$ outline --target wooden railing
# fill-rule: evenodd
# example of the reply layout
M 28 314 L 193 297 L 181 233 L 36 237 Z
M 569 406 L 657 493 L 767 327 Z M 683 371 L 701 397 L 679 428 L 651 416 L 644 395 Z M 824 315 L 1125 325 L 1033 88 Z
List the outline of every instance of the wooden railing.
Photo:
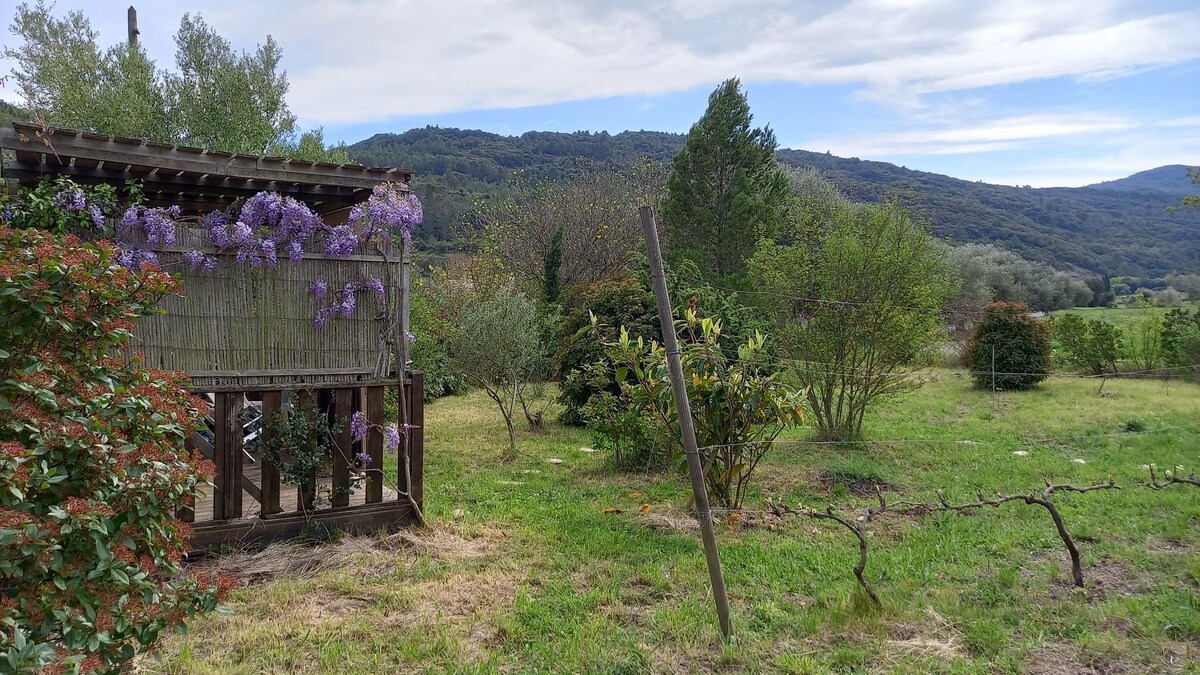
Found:
M 203 435 L 193 436 L 188 445 L 211 458 L 217 467 L 213 486 L 206 486 L 194 495 L 192 507 L 181 511 L 178 517 L 195 525 L 194 549 L 266 541 L 305 535 L 322 537 L 337 529 L 365 530 L 410 522 L 423 502 L 424 414 L 422 373 L 414 372 L 404 379 L 403 396 L 397 397 L 406 404 L 395 419 L 385 419 L 385 386 L 349 387 L 294 391 L 214 392 L 210 443 Z M 311 476 L 308 487 L 282 482 L 278 466 L 267 460 L 262 449 L 276 428 L 268 421 L 290 408 L 328 415 L 335 434 L 328 476 Z M 414 426 L 403 433 L 401 448 L 395 457 L 395 474 L 387 472 L 383 426 L 393 422 L 402 428 L 406 422 Z M 261 425 L 248 434 L 241 411 L 252 396 L 261 407 Z M 351 435 L 350 416 L 363 411 L 370 428 L 364 440 L 356 442 Z M 246 437 L 260 435 L 261 439 L 247 452 Z M 360 464 L 354 459 L 364 452 L 370 460 Z

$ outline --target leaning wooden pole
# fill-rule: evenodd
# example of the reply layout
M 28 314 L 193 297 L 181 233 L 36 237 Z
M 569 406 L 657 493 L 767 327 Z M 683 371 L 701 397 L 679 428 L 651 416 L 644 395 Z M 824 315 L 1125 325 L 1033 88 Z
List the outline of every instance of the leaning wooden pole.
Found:
M 674 327 L 674 319 L 667 289 L 653 207 L 643 205 L 639 211 L 649 256 L 650 274 L 654 289 L 672 388 L 678 412 L 682 437 L 700 530 L 721 630 L 725 638 L 732 638 L 732 627 L 727 595 L 713 527 L 703 470 L 681 364 L 680 352 Z

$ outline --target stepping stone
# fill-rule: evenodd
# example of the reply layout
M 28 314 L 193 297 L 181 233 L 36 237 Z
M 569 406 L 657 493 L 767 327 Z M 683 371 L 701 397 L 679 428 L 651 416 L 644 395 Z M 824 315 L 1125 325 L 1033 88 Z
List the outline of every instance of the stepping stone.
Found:
M 1012 455 L 1013 454 L 1017 456 L 1021 456 L 1021 457 L 1029 455 L 1029 451 L 1019 450 L 1017 451 L 1013 451 Z
M 590 454 L 593 453 L 598 452 L 598 450 L 594 448 L 588 447 L 581 447 L 579 451 Z
M 545 460 L 549 463 L 554 464 L 561 464 L 565 461 L 564 460 L 557 458 L 548 458 Z

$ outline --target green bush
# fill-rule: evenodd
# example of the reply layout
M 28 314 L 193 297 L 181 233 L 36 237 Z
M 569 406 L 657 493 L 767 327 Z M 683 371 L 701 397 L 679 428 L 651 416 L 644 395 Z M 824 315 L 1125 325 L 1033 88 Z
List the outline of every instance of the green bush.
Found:
M 453 325 L 446 315 L 449 311 L 442 312 L 437 304 L 438 295 L 434 289 L 435 281 L 419 281 L 413 284 L 410 299 L 410 324 L 415 340 L 410 347 L 410 357 L 413 369 L 424 372 L 424 400 L 431 401 L 443 396 L 463 393 L 466 389 L 466 380 L 451 367 L 447 344 L 453 333 Z
M 582 412 L 593 435 L 593 445 L 610 453 L 614 467 L 621 471 L 651 471 L 665 468 L 669 464 L 671 441 L 665 437 L 661 429 L 638 408 L 606 391 L 600 391 L 591 397 Z
M 721 507 L 740 508 L 757 466 L 780 432 L 801 422 L 802 393 L 784 382 L 763 362 L 765 339 L 760 333 L 737 348 L 736 358 L 727 357 L 721 347 L 721 321 L 697 316 L 689 310 L 684 321 L 676 322 L 680 335 L 681 363 L 691 405 L 697 440 L 706 467 L 705 482 L 712 501 Z M 656 342 L 632 337 L 623 327 L 617 340 L 606 344 L 607 354 L 614 367 L 617 381 L 622 383 L 622 402 L 643 417 L 653 419 L 677 450 L 681 448 L 681 436 L 664 347 Z M 682 452 L 675 455 L 682 462 Z
M 559 401 L 564 407 L 559 419 L 564 424 L 578 426 L 586 424 L 583 408 L 594 395 L 602 391 L 615 395 L 620 393 L 619 387 L 608 371 L 596 370 L 584 371 L 585 367 L 604 360 L 606 354 L 602 342 L 615 340 L 617 336 L 615 326 L 625 326 L 634 333 L 654 340 L 660 336 L 653 294 L 638 279 L 626 277 L 575 287 L 569 292 L 562 319 L 555 329 L 552 373 L 561 383 Z M 597 320 L 597 333 L 591 330 L 593 315 Z
M 1107 372 L 1115 372 L 1122 353 L 1123 339 L 1121 331 L 1114 324 L 1102 319 L 1088 319 L 1072 314 L 1053 318 L 1051 325 L 1060 348 L 1059 360 L 1095 375 L 1101 375 Z
M 1027 306 L 1021 303 L 1001 301 L 986 305 L 984 317 L 971 334 L 966 347 L 967 362 L 977 386 L 981 388 L 995 388 L 1001 390 L 1030 390 L 1049 375 L 1052 349 L 1049 325 L 1044 321 L 1029 316 Z
M 178 283 L 155 267 L 145 266 L 135 273 L 116 263 L 114 246 L 84 244 L 72 236 L 62 237 L 40 231 L 0 229 L 0 312 L 5 318 L 0 333 L 0 662 L 5 672 L 32 672 L 39 669 L 117 672 L 140 650 L 152 646 L 163 630 L 181 625 L 189 616 L 213 610 L 225 582 L 185 571 L 181 562 L 192 530 L 175 518 L 201 481 L 212 479 L 213 465 L 187 453 L 183 440 L 198 424 L 202 402 L 183 390 L 180 375 L 139 368 L 116 355 L 127 353 L 134 321 L 157 310 L 157 302 L 165 293 L 178 292 Z
M 1191 314 L 1185 309 L 1171 309 L 1163 316 L 1162 333 L 1162 347 L 1169 364 L 1176 367 L 1200 365 L 1200 308 Z

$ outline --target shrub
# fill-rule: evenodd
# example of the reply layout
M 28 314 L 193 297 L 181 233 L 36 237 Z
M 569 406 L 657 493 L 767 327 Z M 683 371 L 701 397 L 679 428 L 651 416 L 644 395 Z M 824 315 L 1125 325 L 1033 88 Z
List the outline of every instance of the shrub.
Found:
M 451 342 L 449 353 L 455 368 L 472 384 L 482 387 L 498 406 L 504 418 L 509 436 L 509 457 L 516 456 L 516 436 L 513 421 L 516 405 L 520 405 L 530 428 L 540 427 L 540 411 L 533 410 L 546 374 L 546 351 L 543 339 L 544 319 L 539 315 L 536 305 L 522 294 L 509 288 L 502 288 L 490 297 L 476 297 L 463 306 L 458 315 L 458 333 Z
M 591 397 L 582 412 L 593 435 L 593 445 L 610 453 L 614 467 L 621 471 L 648 471 L 665 468 L 670 458 L 670 442 L 644 411 L 625 400 L 606 391 L 601 391 Z
M 1172 366 L 1190 366 L 1200 364 L 1200 308 L 1191 314 L 1185 309 L 1170 309 L 1162 318 L 1162 345 L 1165 356 Z
M 1061 357 L 1064 362 L 1087 371 L 1092 374 L 1099 375 L 1116 370 L 1116 363 L 1121 357 L 1123 341 L 1121 331 L 1113 324 L 1102 319 L 1085 319 L 1077 315 L 1070 314 L 1054 318 L 1051 323 L 1054 335 L 1061 349 Z
M 736 358 L 727 358 L 720 347 L 721 321 L 711 318 L 699 318 L 689 310 L 684 321 L 676 323 L 681 335 L 681 362 L 690 400 L 697 439 L 705 465 L 705 480 L 710 497 L 719 507 L 740 508 L 756 467 L 777 436 L 785 429 L 801 422 L 802 393 L 786 384 L 763 361 L 765 336 L 757 335 L 738 348 Z M 623 327 L 617 340 L 606 344 L 609 359 L 614 365 L 624 401 L 642 415 L 652 417 L 673 442 L 676 450 L 682 447 L 678 416 L 671 387 L 665 349 L 656 342 L 632 337 Z
M 1143 312 L 1141 316 L 1127 321 L 1123 326 L 1125 334 L 1125 354 L 1132 361 L 1134 368 L 1139 371 L 1150 371 L 1162 366 L 1166 356 L 1163 343 L 1163 320 L 1152 312 Z
M 176 281 L 149 265 L 134 273 L 114 262 L 115 248 L 108 244 L 92 245 L 40 231 L 0 229 L 0 312 L 5 317 L 0 346 L 0 581 L 0 652 L 8 671 L 27 672 L 52 664 L 85 672 L 117 670 L 141 648 L 152 645 L 166 627 L 180 626 L 187 617 L 213 609 L 225 582 L 186 573 L 181 565 L 191 528 L 174 517 L 201 481 L 212 477 L 212 464 L 187 455 L 183 440 L 198 424 L 200 402 L 182 389 L 179 376 L 134 367 L 114 354 L 125 353 L 136 318 L 153 312 L 161 295 L 177 290 Z
M 466 389 L 466 383 L 462 376 L 452 368 L 447 343 L 454 333 L 453 316 L 448 309 L 440 307 L 437 303 L 436 281 L 418 281 L 412 285 L 410 300 L 410 316 L 411 332 L 417 337 L 410 347 L 410 357 L 413 369 L 424 373 L 424 400 L 431 401 L 443 396 L 463 393 Z
M 1021 303 L 1000 301 L 986 305 L 984 317 L 972 333 L 967 344 L 967 362 L 978 387 L 1005 390 L 1029 390 L 1047 377 L 1050 371 L 1051 351 L 1050 331 L 1047 322 L 1029 316 L 1027 306 Z
M 559 419 L 565 425 L 583 425 L 586 421 L 583 409 L 593 395 L 603 390 L 617 396 L 621 391 L 610 371 L 600 370 L 584 372 L 583 368 L 605 359 L 604 341 L 614 341 L 617 337 L 615 326 L 624 326 L 633 333 L 655 339 L 660 335 L 653 295 L 636 278 L 624 277 L 572 288 L 569 294 L 563 318 L 556 327 L 552 371 L 561 383 L 559 401 L 564 407 Z M 592 332 L 592 316 L 597 317 L 596 332 Z

